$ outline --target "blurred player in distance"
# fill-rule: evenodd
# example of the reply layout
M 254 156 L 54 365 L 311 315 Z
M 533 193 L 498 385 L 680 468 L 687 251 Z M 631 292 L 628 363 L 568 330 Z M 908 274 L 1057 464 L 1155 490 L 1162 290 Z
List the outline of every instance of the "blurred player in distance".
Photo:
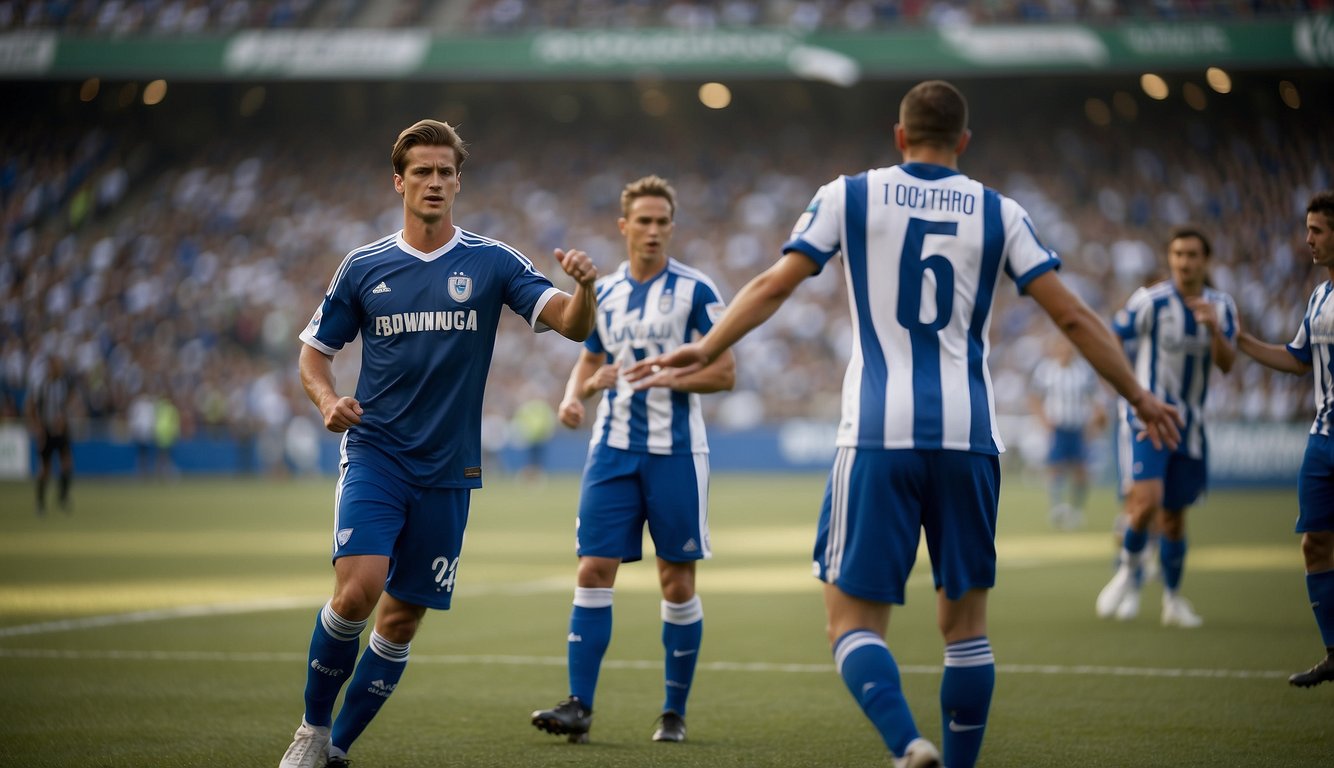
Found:
M 1314 264 L 1327 270 L 1329 278 L 1315 287 L 1293 341 L 1285 346 L 1263 342 L 1243 331 L 1238 337 L 1239 350 L 1269 368 L 1302 376 L 1314 370 L 1315 419 L 1312 425 L 1298 481 L 1299 513 L 1295 530 L 1302 535 L 1301 547 L 1305 564 L 1307 590 L 1326 656 L 1309 670 L 1291 675 L 1289 684 L 1307 688 L 1334 679 L 1334 190 L 1315 194 L 1306 208 L 1306 241 Z
M 1082 526 L 1089 485 L 1088 468 L 1088 445 L 1106 426 L 1106 411 L 1101 401 L 1102 393 L 1093 370 L 1063 335 L 1049 338 L 1046 355 L 1033 370 L 1030 406 L 1049 436 L 1049 450 L 1046 458 L 1049 502 L 1049 522 L 1055 529 L 1072 530 Z
M 69 514 L 71 502 L 70 492 L 73 478 L 74 466 L 70 427 L 71 418 L 80 406 L 79 391 L 76 379 L 67 372 L 63 358 L 58 355 L 52 355 L 47 358 L 41 377 L 32 384 L 24 404 L 30 431 L 36 444 L 39 461 L 39 467 L 36 479 L 36 511 L 39 516 L 46 513 L 47 484 L 52 471 L 53 457 L 58 460 L 57 501 L 63 511 Z
M 467 150 L 454 128 L 443 122 L 422 119 L 399 134 L 392 151 L 394 189 L 403 199 L 404 229 L 350 252 L 336 271 L 321 304 L 301 336 L 300 369 L 302 384 L 330 431 L 343 433 L 340 473 L 335 494 L 334 594 L 317 615 L 306 664 L 305 713 L 279 768 L 334 768 L 347 765 L 347 751 L 397 686 L 407 662 L 411 642 L 428 608 L 448 610 L 455 584 L 472 489 L 482 486 L 480 428 L 484 389 L 502 309 L 507 306 L 537 331 L 551 329 L 578 342 L 586 338 L 594 323 L 596 269 L 583 251 L 554 251 L 560 267 L 577 282 L 573 296 L 558 289 L 521 253 L 505 244 L 458 228 L 452 216 Z M 332 368 L 333 355 L 360 335 L 364 344 L 356 396 L 338 394 Z M 357 659 L 360 637 L 373 611 L 377 615 L 365 652 Z M 334 702 L 345 683 L 347 691 L 337 719 L 333 719 Z
M 673 349 L 709 331 L 724 307 L 715 284 L 703 273 L 668 256 L 674 225 L 676 193 L 666 180 L 650 175 L 625 185 L 621 196 L 622 214 L 617 223 L 626 245 L 627 260 L 597 283 L 598 320 L 570 374 L 557 415 L 564 426 L 577 429 L 585 420 L 584 400 L 601 394 L 582 481 L 576 532 L 578 568 L 567 643 L 570 695 L 551 709 L 534 711 L 533 726 L 583 744 L 588 738 L 599 671 L 612 634 L 613 587 L 620 564 L 641 560 L 644 524 L 654 542 L 660 587 L 665 674 L 665 700 L 652 739 L 676 743 L 684 740 L 686 707 L 702 640 L 703 608 L 695 589 L 697 561 L 711 556 L 708 522 L 708 448 L 699 394 L 730 390 L 735 381 L 734 357 L 728 351 L 697 371 L 662 377 L 652 389 L 637 391 L 619 373 L 637 361 Z
M 1172 450 L 1133 440 L 1132 433 L 1141 428 L 1136 416 L 1126 403 L 1120 404 L 1121 468 L 1127 522 L 1116 572 L 1097 597 L 1095 607 L 1098 617 L 1129 620 L 1139 614 L 1141 581 L 1137 576 L 1149 540 L 1151 524 L 1157 520 L 1159 532 L 1158 557 L 1164 589 L 1160 619 L 1163 626 L 1198 627 L 1203 621 L 1179 592 L 1187 554 L 1186 513 L 1206 489 L 1208 448 L 1203 413 L 1212 368 L 1228 373 L 1235 362 L 1236 310 L 1232 297 L 1206 284 L 1212 246 L 1201 230 L 1185 226 L 1172 231 L 1167 244 L 1168 279 L 1136 290 L 1116 316 L 1112 327 L 1125 342 L 1134 344 L 1134 366 L 1140 385 L 1179 408 L 1186 422 L 1180 445 Z
M 1058 257 L 1041 244 L 1026 213 L 1017 203 L 958 172 L 958 159 L 968 146 L 967 104 L 952 84 L 929 80 L 913 87 L 903 99 L 893 137 L 904 163 L 837 179 L 821 187 L 797 223 L 779 261 L 745 285 L 713 329 L 701 341 L 644 361 L 626 374 L 643 385 L 706 365 L 774 313 L 803 281 L 841 252 L 855 336 L 844 388 L 837 452 L 825 494 L 814 552 L 814 571 L 824 585 L 829 635 L 837 668 L 854 699 L 879 732 L 898 766 L 974 766 L 982 744 L 994 682 L 995 663 L 986 628 L 986 602 L 996 574 L 994 537 L 1000 477 L 994 399 L 986 363 L 993 298 L 1003 275 L 1036 301 L 1104 378 L 1133 404 L 1143 424 L 1143 436 L 1157 444 L 1177 444 L 1176 412 L 1140 386 L 1109 328 L 1057 277 Z M 940 690 L 944 755 L 918 731 L 901 687 L 899 669 L 885 641 L 892 604 L 902 604 L 922 530 L 925 534 L 937 591 L 937 619 L 945 644 L 944 674 Z

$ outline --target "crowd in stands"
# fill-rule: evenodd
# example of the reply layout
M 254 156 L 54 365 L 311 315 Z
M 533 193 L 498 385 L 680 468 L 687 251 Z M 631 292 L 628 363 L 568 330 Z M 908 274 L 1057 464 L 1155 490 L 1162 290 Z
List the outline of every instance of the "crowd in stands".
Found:
M 331 111 L 319 127 L 275 121 L 220 126 L 184 145 L 136 126 L 113 129 L 94 123 L 46 130 L 41 118 L 4 121 L 0 136 L 8 151 L 0 177 L 0 410 L 15 417 L 26 387 L 57 354 L 78 372 L 84 396 L 83 431 L 124 436 L 135 400 L 167 397 L 178 407 L 182 433 L 278 437 L 297 420 L 307 429 L 316 416 L 296 377 L 297 339 L 345 252 L 402 226 L 401 201 L 392 191 L 389 149 L 398 130 L 422 115 L 414 111 L 368 123 Z M 1175 224 L 1196 222 L 1214 237 L 1213 283 L 1234 296 L 1249 327 L 1270 341 L 1290 341 L 1316 280 L 1303 241 L 1304 205 L 1314 191 L 1334 186 L 1331 104 L 1258 109 L 1256 93 L 1237 93 L 1204 112 L 1147 103 L 1138 119 L 1095 127 L 1072 94 L 1030 96 L 1049 109 L 1012 108 L 981 83 L 972 85 L 974 141 L 962 168 L 1025 204 L 1047 244 L 1063 256 L 1063 273 L 1105 318 L 1137 287 L 1163 273 L 1165 233 Z M 897 161 L 889 135 L 892 106 L 900 94 L 888 83 L 807 103 L 774 97 L 782 88 L 749 99 L 756 110 L 711 112 L 686 106 L 652 119 L 633 110 L 565 125 L 542 114 L 537 92 L 499 95 L 460 114 L 433 115 L 458 122 L 474 153 L 465 166 L 454 222 L 520 248 L 561 287 L 572 289 L 550 255 L 554 247 L 581 247 L 607 273 L 625 256 L 616 225 L 622 184 L 651 172 L 670 178 L 680 195 L 672 255 L 713 275 L 726 298 L 773 260 L 816 188 L 837 175 Z M 850 335 L 840 266 L 809 280 L 775 318 L 739 345 L 737 391 L 705 398 L 716 426 L 741 427 L 795 418 L 834 422 Z M 549 334 L 539 339 L 515 317 L 505 318 L 486 404 L 495 424 L 536 394 L 557 403 L 580 346 Z M 1212 384 L 1210 409 L 1221 419 L 1301 421 L 1311 415 L 1310 382 L 1245 363 Z M 1050 326 L 1004 279 L 991 336 L 1011 339 L 992 360 L 1000 412 L 1025 413 L 1028 379 Z M 311 115 L 341 99 L 295 84 L 289 98 L 309 98 Z M 340 385 L 350 391 L 358 363 L 355 348 L 337 358 Z M 624 99 L 633 104 L 634 85 L 623 85 Z
M 1102 23 L 1129 20 L 1242 20 L 1327 11 L 1334 5 L 1330 0 L 921 0 L 448 0 L 434 3 L 421 0 L 137 0 L 0 0 L 0 31 L 19 29 L 53 29 L 79 34 L 108 36 L 225 34 L 245 29 L 428 28 L 438 33 L 461 32 L 501 33 L 549 29 L 662 27 L 695 30 L 719 28 L 774 27 L 806 32 L 822 29 L 867 30 L 909 25 L 947 26 L 971 24 L 1065 22 Z

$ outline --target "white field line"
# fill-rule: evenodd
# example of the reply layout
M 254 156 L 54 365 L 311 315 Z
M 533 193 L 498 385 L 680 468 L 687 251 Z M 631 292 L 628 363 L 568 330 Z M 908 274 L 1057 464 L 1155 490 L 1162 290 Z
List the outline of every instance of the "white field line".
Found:
M 34 649 L 0 649 L 0 659 L 23 659 L 89 661 L 150 661 L 224 663 L 271 663 L 298 664 L 306 662 L 306 655 L 292 652 L 274 653 L 253 653 L 190 651 L 141 651 L 119 650 L 96 651 Z M 1287 677 L 1288 672 L 1267 670 L 1188 669 L 1128 667 L 1124 666 L 999 664 L 996 670 L 1000 674 L 1169 678 L 1242 679 L 1275 679 Z M 413 654 L 410 659 L 415 664 L 515 666 L 565 666 L 566 658 L 562 656 L 482 655 L 436 655 Z M 716 661 L 700 663 L 699 669 L 721 672 L 830 674 L 834 672 L 833 664 L 814 664 Z M 602 666 L 608 669 L 661 670 L 662 660 L 605 660 Z M 900 673 L 930 675 L 941 674 L 941 667 L 930 665 L 901 665 Z

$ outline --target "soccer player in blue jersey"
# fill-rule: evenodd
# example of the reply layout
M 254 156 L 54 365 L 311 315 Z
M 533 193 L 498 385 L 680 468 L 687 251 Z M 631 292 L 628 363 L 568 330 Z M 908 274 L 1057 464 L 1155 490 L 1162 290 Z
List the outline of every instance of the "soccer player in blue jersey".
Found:
M 995 663 L 986 628 L 987 595 L 995 580 L 995 529 L 1000 478 L 994 396 L 987 366 L 990 318 L 1002 275 L 1038 303 L 1102 376 L 1133 405 L 1143 424 L 1143 436 L 1156 444 L 1176 444 L 1176 411 L 1140 386 L 1109 328 L 1057 277 L 1058 257 L 1041 244 L 1026 213 L 1017 203 L 958 172 L 958 159 L 970 143 L 966 101 L 950 83 L 929 80 L 913 87 L 902 101 L 893 139 L 905 162 L 839 178 L 821 188 L 799 219 L 779 261 L 744 286 L 711 332 L 698 342 L 641 363 L 626 375 L 648 387 L 676 366 L 687 372 L 710 362 L 778 309 L 797 286 L 841 252 L 855 340 L 845 378 L 836 457 L 826 490 L 814 552 L 815 573 L 823 582 L 829 635 L 838 672 L 900 766 L 940 766 L 942 753 L 918 731 L 902 690 L 898 667 L 885 641 L 892 605 L 904 603 L 906 582 L 924 529 L 937 592 L 938 623 L 946 646 L 941 694 L 944 764 L 954 768 L 974 766 L 980 750 L 994 683 Z
M 708 448 L 699 394 L 732 389 L 735 377 L 734 357 L 727 351 L 701 370 L 662 378 L 654 389 L 636 391 L 619 372 L 638 361 L 671 350 L 708 332 L 725 307 L 715 285 L 704 273 L 667 256 L 674 225 L 676 191 L 662 178 L 650 175 L 626 185 L 621 194 L 622 215 L 617 224 L 626 244 L 627 260 L 597 283 L 598 322 L 571 372 L 558 415 L 565 427 L 576 428 L 584 421 L 584 400 L 600 394 L 582 485 L 576 529 L 578 569 L 567 644 L 570 695 L 551 709 L 533 712 L 531 721 L 538 728 L 584 744 L 591 726 L 595 692 L 602 660 L 611 638 L 614 581 L 621 563 L 642 560 L 642 534 L 646 523 L 654 543 L 660 585 L 665 667 L 665 701 L 652 739 L 675 743 L 685 740 L 685 714 L 702 638 L 703 608 L 695 587 L 697 561 L 711 556 L 707 514 Z
M 1050 437 L 1047 465 L 1050 507 L 1049 520 L 1053 527 L 1068 530 L 1080 527 L 1083 521 L 1083 509 L 1088 493 L 1088 438 L 1104 428 L 1106 415 L 1095 373 L 1064 337 L 1053 337 L 1050 346 L 1050 355 L 1039 362 L 1032 375 L 1031 405 Z M 1067 482 L 1069 486 L 1070 502 L 1065 501 Z
M 1302 688 L 1334 680 L 1334 190 L 1315 194 L 1306 209 L 1307 242 L 1314 265 L 1327 269 L 1329 278 L 1317 286 L 1310 297 L 1303 320 L 1292 342 L 1285 346 L 1266 343 L 1243 331 L 1238 337 L 1238 349 L 1267 367 L 1299 375 L 1314 371 L 1315 416 L 1298 481 L 1299 514 L 1295 531 L 1301 534 L 1308 595 L 1326 652 L 1324 659 L 1306 671 L 1291 675 L 1289 683 Z
M 1161 622 L 1164 626 L 1199 627 L 1203 622 L 1179 591 L 1187 552 L 1186 511 L 1197 500 L 1207 485 L 1207 440 L 1204 427 L 1204 406 L 1212 367 L 1229 373 L 1235 360 L 1236 310 L 1232 297 L 1206 284 L 1211 247 L 1206 235 L 1192 227 L 1174 229 L 1168 241 L 1169 279 L 1137 290 L 1115 317 L 1114 329 L 1125 342 L 1135 344 L 1134 365 L 1140 385 L 1178 407 L 1185 419 L 1181 444 L 1175 450 L 1161 449 L 1129 438 L 1140 427 L 1132 410 L 1121 404 L 1121 468 L 1127 520 L 1117 571 L 1098 596 L 1095 606 L 1098 617 L 1127 620 L 1139 615 L 1141 581 L 1137 576 L 1149 538 L 1151 522 L 1157 521 L 1160 532 L 1158 555 L 1163 586 Z
M 483 393 L 502 309 L 507 306 L 538 331 L 550 329 L 577 341 L 585 339 L 594 325 L 596 268 L 584 252 L 555 250 L 561 268 L 578 283 L 573 296 L 558 289 L 522 254 L 506 244 L 458 228 L 452 215 L 467 149 L 450 124 L 425 119 L 402 131 L 392 149 L 393 186 L 403 199 L 404 229 L 350 252 L 335 273 L 322 302 L 301 337 L 300 372 L 304 388 L 331 431 L 343 433 L 340 473 L 335 493 L 334 594 L 316 618 L 306 666 L 305 715 L 279 768 L 344 767 L 348 750 L 398 684 L 409 656 L 410 644 L 428 607 L 447 611 L 457 575 L 471 489 L 482 486 L 480 427 Z M 360 334 L 364 347 L 355 396 L 339 395 L 332 371 L 332 356 Z M 357 659 L 359 640 L 373 610 L 377 616 L 365 652 Z M 347 692 L 336 720 L 332 715 L 336 696 L 346 683 Z

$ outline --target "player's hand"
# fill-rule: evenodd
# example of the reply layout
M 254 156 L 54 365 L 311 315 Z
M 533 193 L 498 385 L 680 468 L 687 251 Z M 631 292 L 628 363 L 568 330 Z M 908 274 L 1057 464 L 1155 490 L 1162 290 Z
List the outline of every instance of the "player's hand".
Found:
M 358 401 L 354 397 L 344 396 L 333 402 L 331 406 L 322 409 L 322 414 L 325 426 L 330 432 L 341 433 L 347 431 L 350 427 L 361 423 L 361 417 L 363 410 Z
M 598 272 L 590 257 L 582 251 L 575 249 L 567 251 L 558 248 L 553 251 L 556 258 L 567 275 L 586 288 L 591 288 L 597 280 Z
M 587 390 L 593 393 L 603 390 L 615 388 L 620 374 L 620 370 L 616 364 L 607 364 L 602 366 L 590 377 L 586 380 L 585 385 Z
M 702 348 L 696 343 L 682 345 L 671 352 L 647 358 L 626 369 L 623 374 L 628 381 L 634 384 L 634 388 L 638 391 L 657 386 L 667 386 L 678 377 L 687 375 L 704 367 L 709 361 Z
M 1143 428 L 1136 436 L 1137 440 L 1148 439 L 1155 448 L 1160 450 L 1165 447 L 1172 450 L 1176 449 L 1180 442 L 1180 428 L 1184 426 L 1184 422 L 1176 407 L 1160 400 L 1151 393 L 1144 391 L 1140 397 L 1130 405 Z
M 1197 323 L 1205 326 L 1212 332 L 1216 332 L 1218 328 L 1218 322 L 1217 309 L 1213 304 L 1202 297 L 1192 297 L 1185 299 L 1186 305 L 1192 312 Z
M 581 424 L 585 415 L 585 409 L 583 404 L 580 400 L 573 398 L 567 398 L 562 400 L 558 408 L 558 419 L 563 426 L 572 429 L 578 428 Z

